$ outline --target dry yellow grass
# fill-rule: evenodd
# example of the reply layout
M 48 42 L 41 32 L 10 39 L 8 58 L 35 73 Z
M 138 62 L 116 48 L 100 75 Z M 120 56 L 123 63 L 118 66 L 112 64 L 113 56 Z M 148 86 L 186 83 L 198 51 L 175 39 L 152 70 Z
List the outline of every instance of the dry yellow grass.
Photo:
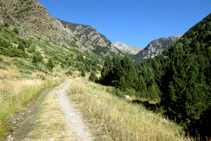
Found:
M 19 70 L 15 67 L 15 65 L 11 63 L 11 65 L 6 70 L 4 69 L 0 69 L 0 77 L 3 77 L 3 79 L 0 79 L 0 139 L 4 136 L 8 134 L 8 131 L 12 128 L 12 124 L 10 123 L 9 119 L 11 116 L 15 116 L 21 112 L 27 110 L 28 106 L 26 105 L 31 102 L 34 102 L 39 95 L 39 91 L 43 88 L 47 87 L 48 86 L 54 86 L 52 85 L 58 83 L 58 78 L 54 78 L 50 77 L 45 80 L 37 79 L 16 79 L 15 76 L 20 75 L 20 74 Z M 5 61 L 11 61 L 11 59 L 9 58 L 3 58 L 8 60 Z
M 64 140 L 69 141 L 74 140 L 73 134 L 69 133 L 68 122 L 63 115 L 63 113 L 58 103 L 57 95 L 54 90 L 53 92 L 48 93 L 48 95 L 44 101 L 40 106 L 40 110 L 36 118 L 34 129 L 34 130 L 27 135 L 27 139 L 30 140 Z M 58 89 L 58 86 L 57 88 L 54 89 Z
M 9 122 L 9 117 L 16 113 L 27 109 L 26 104 L 31 101 L 31 98 L 43 87 L 44 83 L 44 81 L 38 80 L 0 80 L 0 137 L 6 134 L 7 133 L 7 129 L 10 123 Z
M 160 115 L 147 110 L 141 105 L 129 103 L 127 100 L 121 99 L 110 94 L 105 91 L 106 87 L 96 84 L 80 79 L 75 80 L 69 88 L 69 99 L 79 108 L 83 115 L 87 123 L 91 128 L 94 135 L 100 140 L 114 140 L 129 141 L 152 140 L 189 140 L 184 134 L 179 126 L 172 122 L 164 118 Z

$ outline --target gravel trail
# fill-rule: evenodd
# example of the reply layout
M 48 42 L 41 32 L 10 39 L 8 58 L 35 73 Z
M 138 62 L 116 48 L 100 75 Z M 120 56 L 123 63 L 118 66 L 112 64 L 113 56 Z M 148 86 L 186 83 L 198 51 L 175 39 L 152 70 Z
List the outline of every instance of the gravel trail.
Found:
M 83 122 L 81 118 L 81 114 L 70 104 L 67 96 L 66 95 L 66 91 L 68 88 L 68 87 L 72 82 L 72 80 L 68 80 L 61 84 L 61 88 L 60 88 L 56 91 L 58 95 L 59 104 L 64 114 L 65 118 L 69 121 L 69 125 L 70 133 L 74 134 L 77 141 L 89 141 L 93 140 L 93 139 L 87 130 L 88 129 Z

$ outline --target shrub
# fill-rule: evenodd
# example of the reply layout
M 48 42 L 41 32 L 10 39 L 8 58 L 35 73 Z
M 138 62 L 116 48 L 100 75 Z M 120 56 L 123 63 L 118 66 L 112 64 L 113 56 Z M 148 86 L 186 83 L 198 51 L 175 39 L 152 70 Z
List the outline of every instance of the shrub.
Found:
M 32 74 L 32 71 L 27 69 L 21 69 L 20 72 L 28 74 Z
M 85 77 L 86 74 L 84 68 L 81 73 L 81 76 L 84 77 Z
M 95 82 L 99 79 L 98 78 L 95 73 L 96 72 L 91 72 L 89 79 L 91 81 Z
M 8 28 L 10 26 L 8 25 L 10 24 L 6 23 L 3 25 Z
M 47 69 L 44 65 L 38 64 L 37 67 L 37 69 L 47 74 L 49 73 Z
M 33 46 L 30 48 L 26 50 L 30 53 L 35 53 L 36 52 L 36 48 L 37 47 Z
M 3 65 L 0 65 L 0 69 L 3 69 L 7 70 L 7 67 Z
M 119 88 L 115 88 L 112 93 L 117 96 L 121 98 L 125 97 L 124 96 L 124 95 Z
M 73 75 L 72 71 L 70 70 L 64 74 L 68 75 L 66 76 Z
M 18 46 L 18 50 L 19 49 L 23 51 L 25 51 L 25 47 L 21 42 Z
M 35 52 L 37 53 L 34 53 L 33 57 L 33 61 L 31 62 L 36 63 L 41 62 L 43 59 L 42 54 L 41 56 L 40 52 Z
M 13 32 L 16 32 L 14 33 L 19 34 L 19 30 L 17 28 L 13 28 Z
M 30 75 L 22 75 L 21 78 L 32 79 L 34 79 L 34 76 Z
M 49 59 L 47 64 L 46 65 L 48 66 L 46 66 L 51 72 L 52 70 L 55 66 L 55 65 L 52 59 Z

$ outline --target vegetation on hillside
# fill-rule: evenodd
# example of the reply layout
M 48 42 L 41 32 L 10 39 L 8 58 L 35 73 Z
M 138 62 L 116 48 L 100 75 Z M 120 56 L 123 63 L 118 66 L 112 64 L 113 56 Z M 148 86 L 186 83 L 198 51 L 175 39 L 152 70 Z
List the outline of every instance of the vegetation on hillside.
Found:
M 1 139 L 11 133 L 13 127 L 12 118 L 18 116 L 28 110 L 28 104 L 35 101 L 39 95 L 42 89 L 53 85 L 59 82 L 58 80 L 61 80 L 71 75 L 78 76 L 81 71 L 83 76 L 87 75 L 85 74 L 91 72 L 96 72 L 100 71 L 102 66 L 103 58 L 93 53 L 87 52 L 82 52 L 75 49 L 71 49 L 64 45 L 60 45 L 53 41 L 38 37 L 29 31 L 20 26 L 14 27 L 14 25 L 6 24 L 4 25 L 0 25 L 0 108 L 0 139 Z M 27 38 L 21 36 L 23 33 L 29 36 Z
M 202 138 L 207 136 L 210 137 L 211 135 L 208 128 L 211 124 L 211 73 L 211 26 L 211 14 L 193 27 L 168 49 L 162 54 L 153 59 L 138 63 L 135 68 L 128 56 L 126 56 L 122 59 L 115 57 L 113 59 L 107 58 L 107 59 L 101 72 L 102 77 L 100 79 L 102 84 L 108 85 L 112 85 L 124 91 L 128 89 L 132 89 L 136 90 L 136 95 L 159 99 L 160 106 L 162 106 L 166 113 L 170 118 L 175 119 L 179 124 L 183 125 L 184 129 L 190 134 L 195 135 L 199 134 Z

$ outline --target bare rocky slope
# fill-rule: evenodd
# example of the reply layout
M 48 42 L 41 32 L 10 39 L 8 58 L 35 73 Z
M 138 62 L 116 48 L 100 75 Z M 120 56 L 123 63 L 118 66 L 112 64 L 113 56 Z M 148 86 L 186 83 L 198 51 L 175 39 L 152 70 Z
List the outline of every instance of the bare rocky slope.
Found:
M 0 0 L 0 24 L 7 24 L 23 28 L 23 32 L 20 32 L 20 36 L 28 38 L 24 31 L 25 30 L 29 31 L 36 36 L 43 38 L 54 41 L 60 44 L 63 44 L 71 48 L 77 49 L 81 51 L 90 51 L 101 55 L 112 55 L 121 54 L 121 51 L 114 47 L 110 41 L 103 35 L 97 32 L 97 30 L 90 26 L 88 26 L 61 21 L 55 18 L 48 13 L 46 8 L 39 3 L 38 0 Z
M 132 48 L 132 49 L 138 52 L 140 52 L 142 49 L 143 51 L 143 49 L 137 46 L 134 46 L 130 48 Z
M 132 55 L 134 55 L 138 53 L 139 51 L 138 50 L 133 48 L 129 46 L 124 44 L 124 43 L 117 41 L 118 42 L 114 42 L 113 45 L 125 54 Z
M 161 38 L 154 40 L 147 45 L 147 46 L 132 58 L 136 61 L 146 60 L 150 58 L 153 58 L 159 55 L 160 54 L 169 47 L 181 37 L 183 35 L 179 35 L 175 36 L 170 36 L 167 38 Z

